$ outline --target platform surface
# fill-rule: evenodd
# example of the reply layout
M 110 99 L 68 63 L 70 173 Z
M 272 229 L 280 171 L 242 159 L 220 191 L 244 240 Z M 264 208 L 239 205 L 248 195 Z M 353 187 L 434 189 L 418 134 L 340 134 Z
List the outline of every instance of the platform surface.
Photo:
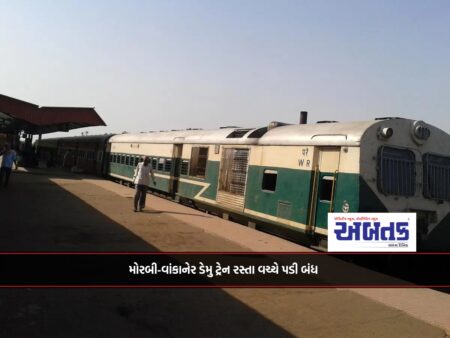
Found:
M 422 289 L 190 289 L 31 289 L 0 289 L 0 337 L 333 337 L 447 337 L 450 333 L 450 295 L 432 290 Z M 154 196 L 148 196 L 146 212 L 134 213 L 132 209 L 132 189 L 107 180 L 42 170 L 28 172 L 22 171 L 11 176 L 11 185 L 6 189 L 0 187 L 0 252 L 45 252 L 174 251 L 310 251 L 299 245 Z

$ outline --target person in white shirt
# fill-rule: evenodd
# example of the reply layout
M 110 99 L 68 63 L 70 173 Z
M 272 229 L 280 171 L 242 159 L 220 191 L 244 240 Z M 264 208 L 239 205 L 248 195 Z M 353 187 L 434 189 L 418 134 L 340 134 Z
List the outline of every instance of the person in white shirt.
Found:
M 151 166 L 149 157 L 145 156 L 143 162 L 138 163 L 135 169 L 133 178 L 133 182 L 135 185 L 134 208 L 134 212 L 141 211 L 145 207 L 146 195 L 148 189 L 149 179 L 149 175 L 151 175 L 154 185 L 156 185 L 155 177 L 153 170 Z

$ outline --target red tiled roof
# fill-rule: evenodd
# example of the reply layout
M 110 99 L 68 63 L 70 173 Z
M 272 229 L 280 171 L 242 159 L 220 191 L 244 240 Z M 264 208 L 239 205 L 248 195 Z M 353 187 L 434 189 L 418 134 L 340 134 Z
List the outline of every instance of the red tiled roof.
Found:
M 0 94 L 0 112 L 4 113 L 12 118 L 16 129 L 24 130 L 28 133 L 36 134 L 41 133 L 47 133 L 57 131 L 66 131 L 77 128 L 93 126 L 104 126 L 106 125 L 97 113 L 94 108 L 68 107 L 40 107 L 36 105 Z
M 69 122 L 76 123 L 81 123 L 91 125 L 106 125 L 104 122 L 96 112 L 94 108 L 68 107 L 39 107 L 39 115 L 38 117 L 40 125 L 51 124 L 65 123 Z

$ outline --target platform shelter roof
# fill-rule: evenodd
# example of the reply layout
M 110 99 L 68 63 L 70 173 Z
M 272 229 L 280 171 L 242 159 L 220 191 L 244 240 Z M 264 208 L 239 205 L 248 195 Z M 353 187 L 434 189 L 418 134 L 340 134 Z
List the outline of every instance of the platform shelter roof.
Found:
M 24 101 L 0 94 L 0 133 L 15 133 L 23 130 L 29 134 L 43 134 L 60 131 L 67 131 L 78 128 L 94 126 L 107 126 L 97 113 L 94 108 L 78 107 L 43 107 Z

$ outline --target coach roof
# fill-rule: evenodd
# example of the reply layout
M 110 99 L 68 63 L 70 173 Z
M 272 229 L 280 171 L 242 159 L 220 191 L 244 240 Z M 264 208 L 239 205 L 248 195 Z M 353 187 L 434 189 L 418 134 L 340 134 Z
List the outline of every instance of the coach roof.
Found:
M 336 122 L 311 124 L 301 124 L 281 126 L 270 130 L 257 142 L 262 145 L 325 145 L 348 146 L 356 146 L 360 144 L 360 140 L 367 129 L 380 121 L 365 121 L 361 122 L 344 122 L 340 123 Z
M 271 129 L 264 133 L 264 128 L 255 129 L 235 128 L 227 128 L 212 130 L 194 130 L 155 132 L 135 134 L 123 134 L 114 136 L 108 141 L 111 143 L 175 143 L 198 144 L 246 144 L 250 145 L 254 144 L 267 145 L 339 145 L 358 146 L 365 131 L 371 126 L 381 121 L 365 121 L 363 122 L 323 123 L 312 124 L 290 125 L 281 126 Z M 261 137 L 250 137 L 254 135 L 260 131 Z M 242 134 L 238 137 L 230 137 L 234 134 Z
M 114 136 L 110 139 L 109 143 L 175 143 L 198 144 L 256 144 L 258 140 L 257 138 L 248 138 L 247 136 L 257 129 L 251 128 L 221 128 L 223 129 L 207 130 L 193 130 L 171 131 L 152 132 L 136 134 L 122 134 Z M 244 133 L 239 137 L 230 137 L 231 134 L 237 131 L 241 131 Z

